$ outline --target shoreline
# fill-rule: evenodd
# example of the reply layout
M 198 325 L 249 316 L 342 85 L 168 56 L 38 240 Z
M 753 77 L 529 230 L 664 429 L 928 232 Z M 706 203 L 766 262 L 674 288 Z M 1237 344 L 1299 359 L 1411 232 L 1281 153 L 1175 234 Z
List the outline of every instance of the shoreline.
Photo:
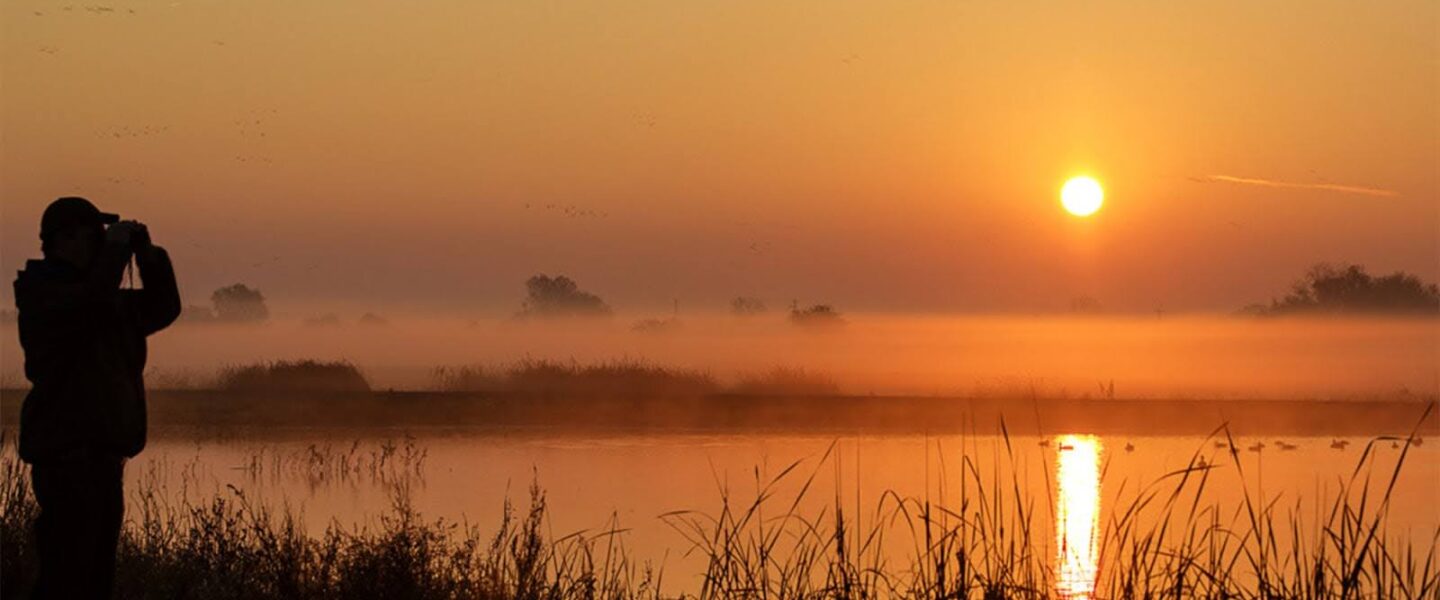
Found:
M 508 392 L 382 391 L 331 393 L 309 392 L 260 393 L 205 390 L 152 390 L 147 393 L 151 428 L 196 426 L 346 428 L 446 427 L 512 433 L 606 433 L 624 436 L 663 433 L 736 434 L 989 434 L 1007 430 L 1012 436 L 1076 432 L 1137 435 L 1207 435 L 1226 422 L 1232 435 L 1352 436 L 1407 436 L 1417 429 L 1422 436 L 1440 435 L 1440 407 L 1432 397 L 1411 400 L 1055 399 L 828 395 L 824 396 L 771 396 L 726 394 L 636 397 Z M 0 422 L 8 429 L 18 424 L 19 408 L 26 390 L 0 389 Z M 1428 405 L 1430 413 L 1420 424 Z

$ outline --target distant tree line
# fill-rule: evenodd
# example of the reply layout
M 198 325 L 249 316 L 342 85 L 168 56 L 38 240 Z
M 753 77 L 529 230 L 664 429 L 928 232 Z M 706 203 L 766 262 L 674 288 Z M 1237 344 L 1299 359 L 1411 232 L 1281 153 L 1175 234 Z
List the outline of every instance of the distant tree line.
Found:
M 1242 309 L 1243 313 L 1268 316 L 1334 314 L 1373 314 L 1440 315 L 1440 287 L 1433 283 L 1427 284 L 1415 275 L 1399 272 L 1381 276 L 1371 276 L 1362 265 L 1334 265 L 1322 263 L 1311 268 L 1302 279 L 1294 283 L 1290 292 L 1282 298 L 1272 300 L 1269 305 L 1253 304 Z
M 525 281 L 526 295 L 515 317 L 521 319 L 551 319 L 608 317 L 614 313 L 610 305 L 598 295 L 582 289 L 576 281 L 565 275 L 536 274 Z M 268 320 L 270 315 L 265 296 L 260 290 L 240 283 L 215 289 L 210 298 L 210 306 L 188 305 L 182 313 L 183 321 L 195 323 L 259 323 Z M 787 319 L 795 325 L 806 326 L 844 324 L 844 319 L 832 305 L 816 304 L 803 307 L 793 302 Z M 769 312 L 764 300 L 749 296 L 737 296 L 730 301 L 730 313 L 736 316 L 749 317 Z M 632 329 L 643 333 L 666 333 L 678 330 L 680 323 L 677 304 L 674 315 L 663 319 L 644 319 L 636 323 Z M 342 325 L 341 319 L 333 313 L 326 313 L 301 320 L 303 325 L 311 327 L 330 327 Z M 357 322 L 364 325 L 386 325 L 389 320 L 372 313 L 364 313 Z M 8 316 L 0 312 L 0 318 Z
M 584 290 L 572 279 L 564 275 L 553 276 L 538 274 L 526 280 L 526 295 L 515 318 L 524 319 L 541 319 L 607 317 L 614 313 L 609 305 L 598 295 Z M 803 307 L 793 302 L 788 319 L 794 325 L 807 327 L 843 325 L 845 321 L 832 305 L 818 304 Z M 641 319 L 632 326 L 633 331 L 649 334 L 666 334 L 679 330 L 681 326 L 678 304 L 670 317 Z M 769 309 L 763 300 L 750 296 L 736 296 L 729 302 L 730 314 L 740 317 L 750 317 L 766 313 Z

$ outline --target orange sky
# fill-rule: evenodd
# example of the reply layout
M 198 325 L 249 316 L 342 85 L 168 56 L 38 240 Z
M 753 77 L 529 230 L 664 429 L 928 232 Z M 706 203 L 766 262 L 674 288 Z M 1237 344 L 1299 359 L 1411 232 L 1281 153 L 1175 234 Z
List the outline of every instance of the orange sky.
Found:
M 1062 309 L 1083 294 L 1117 310 L 1227 310 L 1278 294 L 1312 262 L 1348 261 L 1440 279 L 1440 6 L 1433 2 L 1030 3 L 1026 2 L 525 2 L 328 0 L 142 1 L 106 5 L 10 0 L 0 6 L 0 263 L 8 273 L 38 252 L 37 215 L 55 195 L 85 194 L 107 209 L 147 221 L 175 257 L 188 302 L 203 303 L 212 288 L 238 280 L 258 286 L 276 303 L 299 302 L 496 311 L 518 306 L 523 278 L 537 272 L 568 274 L 621 308 L 719 307 L 735 294 L 836 304 L 850 310 L 1019 311 Z M 1056 192 L 1066 177 L 1083 171 L 1105 184 L 1108 204 L 1094 219 L 1077 220 L 1059 209 Z

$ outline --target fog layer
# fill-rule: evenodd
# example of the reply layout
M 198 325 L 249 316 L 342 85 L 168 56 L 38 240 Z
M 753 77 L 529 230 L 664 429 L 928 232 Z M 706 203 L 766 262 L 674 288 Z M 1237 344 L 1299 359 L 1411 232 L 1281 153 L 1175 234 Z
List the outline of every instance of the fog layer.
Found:
M 525 359 L 546 359 L 585 364 L 622 360 L 705 371 L 724 381 L 780 367 L 799 367 L 829 374 L 845 393 L 1105 397 L 1119 397 L 1301 397 L 1332 398 L 1435 394 L 1440 376 L 1440 320 L 1274 320 L 1219 317 L 1159 318 L 903 317 L 851 314 L 844 325 L 818 329 L 797 327 L 775 313 L 751 317 L 715 316 L 683 318 L 637 332 L 632 317 L 540 323 L 505 320 L 394 318 L 385 323 L 360 324 L 353 319 L 317 322 L 278 320 L 257 326 L 179 324 L 151 339 L 150 384 L 155 387 L 203 387 L 221 368 L 260 361 L 306 358 L 349 361 L 359 366 L 376 389 L 432 389 L 435 367 L 468 365 L 503 366 Z M 24 386 L 22 357 L 13 330 L 0 341 L 0 367 L 6 388 Z

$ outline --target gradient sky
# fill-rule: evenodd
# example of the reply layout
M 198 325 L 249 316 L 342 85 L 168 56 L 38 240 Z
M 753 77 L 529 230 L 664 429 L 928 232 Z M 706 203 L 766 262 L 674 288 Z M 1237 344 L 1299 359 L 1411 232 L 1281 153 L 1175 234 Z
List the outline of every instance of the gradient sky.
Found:
M 1440 8 L 1434 1 L 1148 2 L 642 2 L 536 2 L 317 0 L 7 2 L 0 9 L 0 267 L 10 273 L 38 251 L 38 215 L 56 195 L 83 194 L 107 209 L 147 221 L 177 262 L 187 302 L 202 303 L 216 286 L 239 281 L 259 286 L 276 303 L 499 312 L 518 306 L 524 278 L 538 272 L 568 274 L 621 309 L 718 308 L 737 293 L 876 311 L 1031 311 L 1061 309 L 1083 294 L 1117 310 L 1229 310 L 1279 294 L 1312 262 L 1346 261 L 1440 279 Z M 1057 204 L 1060 184 L 1080 172 L 1096 177 L 1107 187 L 1107 206 L 1091 220 L 1071 218 Z

